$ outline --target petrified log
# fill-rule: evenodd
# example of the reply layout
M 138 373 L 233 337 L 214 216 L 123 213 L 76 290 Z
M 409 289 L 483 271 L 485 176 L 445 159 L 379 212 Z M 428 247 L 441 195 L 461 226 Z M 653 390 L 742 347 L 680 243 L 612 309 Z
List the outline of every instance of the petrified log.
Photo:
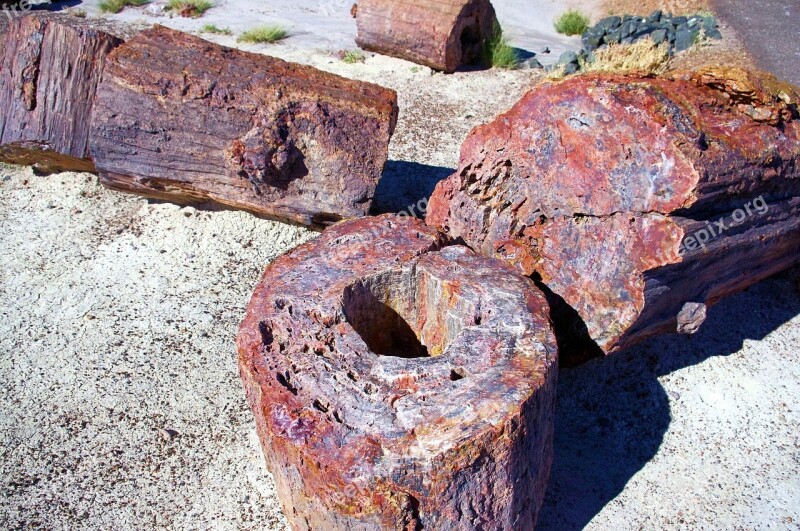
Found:
M 640 78 L 611 75 L 582 76 L 557 83 L 547 83 L 525 95 L 510 111 L 471 132 L 463 146 L 457 173 L 438 185 L 430 202 L 427 223 L 463 240 L 484 255 L 505 259 L 550 290 L 562 361 L 571 364 L 602 353 L 610 353 L 659 332 L 695 332 L 705 315 L 705 306 L 786 268 L 800 260 L 800 122 L 797 111 L 797 89 L 767 76 L 734 69 L 714 69 L 662 78 Z
M 405 59 L 449 73 L 464 65 L 476 64 L 482 62 L 485 42 L 493 36 L 497 22 L 495 11 L 489 0 L 360 0 L 355 11 L 358 32 L 356 42 L 363 49 Z
M 530 281 L 499 261 L 480 257 L 462 246 L 445 247 L 442 236 L 420 222 L 386 216 L 339 223 L 270 265 L 252 298 L 238 336 L 240 370 L 261 440 L 287 517 L 295 530 L 458 529 L 531 530 L 543 496 L 552 457 L 552 437 L 557 355 L 545 298 Z
M 305 66 L 285 62 L 275 58 L 226 48 L 184 33 L 157 26 L 137 35 L 112 53 L 97 95 L 91 130 L 91 150 L 103 183 L 113 188 L 177 202 L 215 202 L 252 211 L 271 218 L 320 228 L 340 219 L 366 215 L 388 154 L 388 143 L 397 119 L 396 92 L 375 85 L 346 79 Z
M 28 15 L 13 20 L 8 27 L 1 52 L 0 75 L 0 160 L 17 164 L 33 164 L 39 172 L 68 171 L 95 171 L 88 152 L 89 123 L 96 89 L 109 52 L 121 43 L 120 39 L 109 34 L 92 28 L 87 21 L 72 16 Z

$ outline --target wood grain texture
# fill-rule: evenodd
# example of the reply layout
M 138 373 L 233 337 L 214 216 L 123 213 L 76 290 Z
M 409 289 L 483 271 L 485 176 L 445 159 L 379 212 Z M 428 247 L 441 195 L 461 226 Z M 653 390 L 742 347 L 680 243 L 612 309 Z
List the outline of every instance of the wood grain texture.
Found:
M 497 20 L 494 9 L 489 0 L 360 0 L 355 9 L 358 33 L 356 42 L 363 49 L 405 59 L 447 72 L 452 72 L 462 66 L 479 63 L 482 59 L 484 41 L 492 37 Z
M 12 20 L 5 35 L 0 66 L 0 160 L 18 164 L 32 164 L 41 172 L 70 170 L 81 171 L 93 171 L 88 148 L 89 125 L 97 86 L 109 52 L 122 43 L 120 39 L 91 27 L 89 23 L 75 17 L 51 15 L 29 15 Z
M 583 76 L 541 86 L 524 96 L 509 112 L 472 131 L 463 146 L 458 171 L 436 187 L 426 222 L 462 239 L 483 254 L 508 260 L 550 290 L 563 361 L 569 364 L 628 346 L 656 333 L 697 330 L 697 312 L 687 312 L 686 304 L 708 305 L 788 267 L 800 260 L 800 133 L 796 89 L 764 74 L 732 69 L 712 69 L 660 78 L 641 78 L 610 75 Z
M 113 52 L 98 92 L 91 132 L 91 150 L 103 183 L 113 188 L 177 202 L 213 202 L 244 209 L 275 219 L 320 228 L 340 219 L 367 215 L 388 154 L 388 144 L 397 120 L 396 93 L 375 85 L 346 79 L 305 66 L 289 63 L 274 58 L 226 48 L 184 33 L 157 26 L 138 35 Z
M 463 246 L 447 246 L 442 236 L 419 221 L 388 215 L 340 223 L 270 264 L 254 293 L 238 336 L 239 366 L 270 470 L 273 474 L 286 516 L 295 530 L 458 530 L 463 529 L 532 530 L 543 498 L 551 464 L 557 352 L 545 298 L 532 282 L 504 263 L 478 256 Z

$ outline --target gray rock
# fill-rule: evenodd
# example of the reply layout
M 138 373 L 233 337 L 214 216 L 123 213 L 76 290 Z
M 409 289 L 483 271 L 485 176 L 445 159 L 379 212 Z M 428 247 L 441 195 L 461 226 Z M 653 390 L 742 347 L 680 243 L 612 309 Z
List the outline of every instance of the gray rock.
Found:
M 706 37 L 717 40 L 722 39 L 722 35 L 720 31 L 716 28 L 713 28 L 709 29 L 707 28 L 704 30 Z
M 674 26 L 679 26 L 688 22 L 688 18 L 684 16 L 680 16 L 676 17 L 673 17 L 671 21 Z
M 624 38 L 628 37 L 634 34 L 637 30 L 639 26 L 638 20 L 630 20 L 625 22 L 621 26 L 621 37 Z
M 565 75 L 569 75 L 574 74 L 579 70 L 579 66 L 577 62 L 575 63 L 570 63 L 566 65 L 564 71 Z
M 666 41 L 668 37 L 668 32 L 664 29 L 660 29 L 653 32 L 651 36 L 653 42 L 657 45 L 659 45 Z
M 535 58 L 533 57 L 523 61 L 519 63 L 519 69 L 544 69 L 543 65 Z
M 606 44 L 617 44 L 621 42 L 622 37 L 621 33 L 621 29 L 618 29 L 611 31 L 606 34 L 603 39 Z
M 697 34 L 691 31 L 687 30 L 681 30 L 676 33 L 675 44 L 675 51 L 680 52 L 689 49 L 694 43 Z
M 657 23 L 661 21 L 662 20 L 663 12 L 662 10 L 655 10 L 648 18 L 648 22 L 653 23 Z
M 559 58 L 558 64 L 565 64 L 563 65 L 575 64 L 577 65 L 579 59 L 578 57 L 578 53 L 574 51 L 569 50 L 562 53 Z
M 600 20 L 596 26 L 608 31 L 618 28 L 622 22 L 622 18 L 618 16 L 611 16 Z

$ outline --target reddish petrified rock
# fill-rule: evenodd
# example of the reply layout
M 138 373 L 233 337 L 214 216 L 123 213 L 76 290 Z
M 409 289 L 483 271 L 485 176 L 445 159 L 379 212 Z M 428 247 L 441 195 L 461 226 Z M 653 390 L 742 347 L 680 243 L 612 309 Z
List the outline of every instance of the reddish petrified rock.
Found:
M 88 22 L 72 16 L 30 15 L 12 20 L 7 30 L 0 57 L 0 160 L 17 164 L 32 164 L 41 172 L 69 170 L 80 171 L 93 171 L 94 167 L 89 159 L 88 142 L 89 124 L 95 92 L 109 52 L 121 43 L 120 39 L 91 27 Z
M 354 9 L 358 32 L 356 42 L 363 49 L 401 58 L 425 65 L 437 70 L 452 72 L 462 66 L 482 62 L 485 41 L 491 38 L 497 24 L 495 12 L 489 0 L 409 0 L 401 2 L 394 0 L 360 0 Z
M 543 496 L 552 457 L 552 430 L 556 375 L 556 349 L 544 296 L 526 279 L 501 262 L 481 257 L 461 246 L 445 247 L 442 236 L 420 222 L 387 216 L 343 222 L 328 229 L 318 238 L 275 260 L 254 292 L 238 337 L 240 370 L 262 442 L 287 517 L 295 530 L 396 529 L 464 529 L 531 530 Z
M 695 332 L 705 315 L 705 306 L 796 263 L 800 257 L 800 131 L 796 89 L 767 76 L 733 69 L 715 69 L 663 78 L 640 78 L 605 75 L 582 76 L 540 86 L 491 123 L 474 129 L 464 143 L 457 173 L 436 186 L 426 222 L 465 242 L 484 255 L 506 259 L 550 289 L 562 360 L 574 364 L 601 352 L 609 353 L 656 333 L 671 331 Z
M 321 228 L 339 219 L 366 215 L 388 154 L 388 145 L 397 117 L 396 93 L 376 85 L 350 80 L 270 57 L 226 48 L 180 32 L 157 26 L 141 33 L 113 52 L 98 92 L 91 132 L 91 150 L 103 183 L 114 188 L 177 202 L 212 201 L 253 211 L 267 217 Z

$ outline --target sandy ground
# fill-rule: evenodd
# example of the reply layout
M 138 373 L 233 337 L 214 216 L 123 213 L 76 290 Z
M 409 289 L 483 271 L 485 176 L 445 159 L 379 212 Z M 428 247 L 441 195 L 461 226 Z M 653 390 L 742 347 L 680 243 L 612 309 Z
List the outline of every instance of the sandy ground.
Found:
M 245 213 L 184 208 L 105 190 L 88 174 L 35 177 L 28 169 L 0 167 L 0 499 L 0 528 L 104 529 L 285 529 L 283 520 L 237 375 L 233 340 L 246 302 L 264 266 L 276 256 L 315 235 L 302 229 L 258 219 Z M 699 336 L 657 338 L 631 351 L 560 374 L 555 466 L 539 529 L 799 529 L 800 509 L 800 294 L 785 277 L 767 281 L 715 308 Z M 320 15 L 318 3 L 274 2 L 240 15 L 241 0 L 229 0 L 198 21 L 160 17 L 157 21 L 189 30 L 210 22 L 239 30 L 262 21 L 284 21 L 297 31 L 285 44 L 247 48 L 300 61 L 349 77 L 381 83 L 398 91 L 401 116 L 376 201 L 377 211 L 398 210 L 425 196 L 456 164 L 459 147 L 470 128 L 506 109 L 537 81 L 537 73 L 490 71 L 442 75 L 397 59 L 370 55 L 364 64 L 347 65 L 331 56 L 332 51 L 352 47 L 351 22 L 346 16 Z M 523 2 L 497 2 L 498 14 L 523 25 Z M 139 8 L 112 17 L 144 24 L 154 21 Z M 547 41 L 548 35 L 519 31 L 516 43 Z M 555 12 L 545 1 L 537 12 Z M 223 44 L 234 44 L 234 38 L 214 37 Z

